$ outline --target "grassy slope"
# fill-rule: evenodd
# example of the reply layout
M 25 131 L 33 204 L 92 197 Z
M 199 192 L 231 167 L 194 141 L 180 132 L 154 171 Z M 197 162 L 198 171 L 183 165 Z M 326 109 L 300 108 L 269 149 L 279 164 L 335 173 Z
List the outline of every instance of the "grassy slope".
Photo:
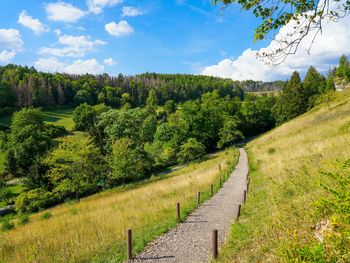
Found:
M 74 120 L 73 122 L 72 115 L 73 109 L 56 109 L 52 110 L 45 110 L 42 115 L 45 122 L 63 126 L 69 131 L 73 130 L 74 124 Z M 0 117 L 0 125 L 9 126 L 11 121 L 11 117 L 10 116 L 6 116 L 4 117 Z M 0 175 L 4 170 L 5 154 L 1 151 L 0 152 Z
M 319 183 L 329 179 L 321 175 L 320 171 L 334 171 L 339 168 L 339 163 L 349 160 L 350 154 L 350 89 L 337 94 L 331 105 L 330 109 L 325 105 L 321 105 L 300 117 L 273 130 L 249 143 L 246 148 L 250 159 L 250 174 L 252 181 L 248 199 L 239 222 L 232 225 L 231 231 L 228 241 L 222 250 L 220 262 L 285 262 L 290 261 L 299 262 L 293 257 L 288 257 L 293 249 L 318 243 L 314 236 L 313 226 L 320 220 L 315 212 L 315 203 L 319 198 L 328 196 Z
M 225 172 L 236 164 L 238 157 L 238 152 L 235 148 L 211 156 L 209 160 L 187 166 L 169 174 L 160 180 L 154 180 L 125 190 L 119 189 L 98 194 L 85 199 L 78 203 L 61 205 L 51 209 L 52 217 L 46 220 L 41 219 L 42 213 L 33 215 L 29 224 L 24 226 L 16 226 L 16 229 L 6 232 L 0 233 L 0 262 L 23 262 L 24 258 L 28 262 L 102 262 L 119 261 L 125 257 L 125 239 L 124 235 L 126 228 L 130 227 L 134 230 L 135 253 L 141 250 L 151 240 L 156 236 L 168 230 L 176 225 L 175 206 L 178 201 L 182 204 L 183 216 L 196 206 L 196 192 L 201 191 L 204 198 L 209 198 L 210 183 L 215 182 L 217 189 L 219 173 L 219 163 Z

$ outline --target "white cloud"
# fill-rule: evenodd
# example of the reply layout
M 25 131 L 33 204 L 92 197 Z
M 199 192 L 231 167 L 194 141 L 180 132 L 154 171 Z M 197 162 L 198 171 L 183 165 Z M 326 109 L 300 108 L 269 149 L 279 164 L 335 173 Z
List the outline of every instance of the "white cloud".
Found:
M 27 13 L 24 9 L 20 14 L 17 22 L 28 28 L 32 30 L 35 34 L 39 35 L 40 34 L 48 31 L 48 27 L 40 22 L 38 19 L 35 19 L 28 15 L 27 14 Z
M 228 58 L 221 61 L 217 65 L 207 66 L 202 72 L 203 75 L 208 75 L 229 78 L 236 80 L 244 80 L 248 79 L 268 81 L 288 78 L 293 71 L 297 70 L 301 72 L 305 72 L 309 66 L 314 65 L 320 72 L 326 72 L 330 66 L 330 61 L 336 60 L 343 54 L 350 55 L 350 32 L 349 27 L 350 21 L 350 17 L 348 16 L 335 23 L 324 21 L 323 24 L 322 34 L 317 36 L 316 40 L 309 54 L 306 52 L 311 42 L 312 35 L 307 36 L 300 45 L 296 54 L 289 56 L 282 64 L 275 66 L 269 66 L 260 61 L 256 57 L 256 53 L 276 47 L 277 43 L 273 41 L 264 49 L 257 50 L 247 49 L 238 57 L 234 59 Z M 282 38 L 288 33 L 292 26 L 290 23 L 280 29 L 277 38 Z
M 104 66 L 99 63 L 96 59 L 92 59 L 88 60 L 77 60 L 72 64 L 65 68 L 67 73 L 76 74 L 86 74 L 84 73 L 98 74 L 103 73 L 104 70 Z
M 4 51 L 0 52 L 0 62 L 4 62 L 8 63 L 9 62 L 14 58 L 17 53 L 18 52 L 11 50 L 13 51 L 2 50 Z
M 48 58 L 39 58 L 35 63 L 35 67 L 39 70 L 49 72 L 63 72 L 65 68 L 65 64 L 61 62 L 56 58 L 55 57 L 52 57 Z
M 126 7 L 123 7 L 122 12 L 122 16 L 125 17 L 129 17 L 127 16 L 132 17 L 139 16 L 143 14 L 141 10 L 137 8 L 128 6 L 124 6 Z
M 108 24 L 105 25 L 105 29 L 110 35 L 117 36 L 124 36 L 132 34 L 134 32 L 133 28 L 129 25 L 127 21 L 123 20 L 121 20 L 118 24 L 114 22 L 112 22 Z
M 60 48 L 43 47 L 39 50 L 39 54 L 44 55 L 56 56 L 61 57 L 65 56 L 74 57 L 83 57 L 87 53 L 94 50 L 98 46 L 104 45 L 107 43 L 99 39 L 93 40 L 88 36 L 77 36 L 63 35 L 59 35 L 59 43 L 64 46 Z
M 48 72 L 60 72 L 72 74 L 84 74 L 88 73 L 93 74 L 99 74 L 103 73 L 104 69 L 104 65 L 101 65 L 95 58 L 91 59 L 83 60 L 76 60 L 72 63 L 65 63 L 60 61 L 54 57 L 48 58 L 40 58 L 35 62 L 35 66 L 38 70 Z
M 118 64 L 112 59 L 114 58 L 107 58 L 105 59 L 104 60 L 104 64 L 109 65 L 107 66 L 112 66 Z
M 86 14 L 80 9 L 68 3 L 62 2 L 58 2 L 56 3 L 50 3 L 46 5 L 46 10 L 47 16 L 49 20 L 56 21 L 72 23 L 76 22 Z
M 123 2 L 123 0 L 87 0 L 87 4 L 88 6 L 89 12 L 93 13 L 98 14 L 102 12 L 104 7 L 109 6 L 113 6 L 117 4 L 119 4 Z
M 8 63 L 9 62 L 14 58 L 16 54 L 22 50 L 24 44 L 21 38 L 20 33 L 17 29 L 0 29 L 0 62 L 4 62 Z
M 60 29 L 57 29 L 55 30 L 54 31 L 57 36 L 60 36 L 62 32 L 61 31 Z

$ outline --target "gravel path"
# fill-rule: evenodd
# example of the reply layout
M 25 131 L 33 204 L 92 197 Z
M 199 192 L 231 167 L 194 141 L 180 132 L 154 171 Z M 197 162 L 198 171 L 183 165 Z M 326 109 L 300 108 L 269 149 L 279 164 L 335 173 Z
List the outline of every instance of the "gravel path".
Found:
M 141 253 L 132 261 L 135 262 L 179 262 L 183 263 L 204 262 L 208 262 L 211 248 L 211 233 L 213 228 L 218 229 L 218 237 L 220 243 L 224 242 L 231 223 L 237 217 L 238 211 L 238 204 L 243 203 L 244 190 L 246 190 L 246 182 L 248 171 L 248 162 L 246 153 L 244 149 L 240 148 L 240 155 L 238 164 L 228 180 L 224 184 L 222 188 L 209 200 L 204 203 L 190 214 L 185 221 L 181 223 L 176 227 L 164 235 L 157 238 Z

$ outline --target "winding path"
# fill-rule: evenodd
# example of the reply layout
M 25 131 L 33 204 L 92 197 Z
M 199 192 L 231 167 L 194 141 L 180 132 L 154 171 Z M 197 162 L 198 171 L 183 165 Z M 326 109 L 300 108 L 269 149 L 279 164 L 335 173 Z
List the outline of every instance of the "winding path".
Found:
M 240 155 L 238 163 L 236 167 L 221 189 L 209 200 L 203 203 L 199 208 L 195 210 L 188 216 L 186 220 L 170 231 L 154 240 L 143 252 L 136 256 L 133 262 L 144 262 L 148 263 L 153 262 L 175 262 L 180 263 L 207 262 L 209 259 L 211 244 L 211 232 L 213 228 L 218 229 L 219 236 L 218 237 L 220 243 L 224 242 L 228 232 L 232 220 L 236 219 L 238 212 L 238 204 L 243 203 L 244 190 L 246 190 L 246 183 L 248 171 L 248 161 L 246 153 L 244 149 L 240 147 Z

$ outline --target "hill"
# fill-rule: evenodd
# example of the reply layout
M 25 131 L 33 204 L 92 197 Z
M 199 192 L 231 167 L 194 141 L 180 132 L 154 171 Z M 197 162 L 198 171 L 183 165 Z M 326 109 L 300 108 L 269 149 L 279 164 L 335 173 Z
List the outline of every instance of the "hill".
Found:
M 350 142 L 350 89 L 335 94 L 330 102 L 318 106 L 305 114 L 282 125 L 252 141 L 246 146 L 250 162 L 251 189 L 241 217 L 238 223 L 233 224 L 228 242 L 223 248 L 220 262 L 349 262 L 350 257 L 349 218 L 350 206 L 349 202 Z

